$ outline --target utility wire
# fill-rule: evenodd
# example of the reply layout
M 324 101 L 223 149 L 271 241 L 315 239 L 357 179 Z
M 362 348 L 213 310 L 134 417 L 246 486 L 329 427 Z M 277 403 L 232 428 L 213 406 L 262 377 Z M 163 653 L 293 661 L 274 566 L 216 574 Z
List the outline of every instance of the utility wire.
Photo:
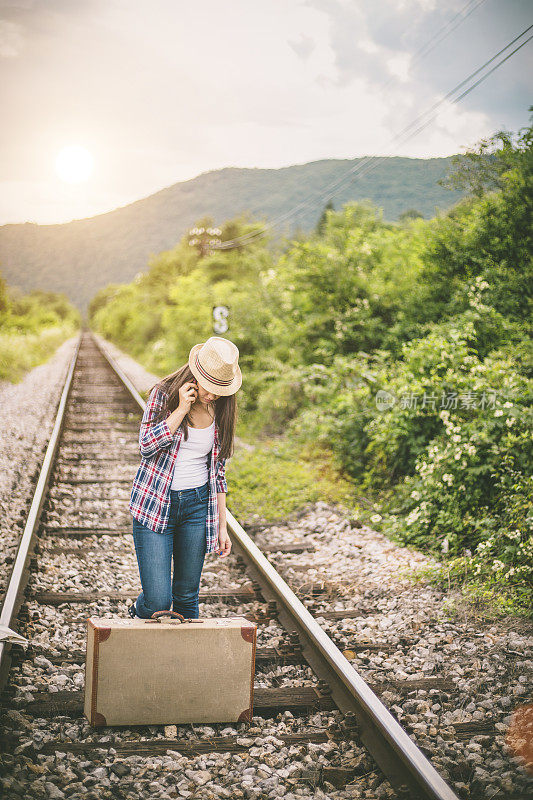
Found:
M 427 56 L 433 50 L 452 32 L 468 18 L 477 8 L 483 4 L 487 0 L 469 0 L 469 2 L 444 25 L 424 44 L 413 53 L 409 65 L 409 70 L 420 60 Z M 385 89 L 395 80 L 395 76 L 391 75 L 387 81 L 381 86 L 381 90 Z
M 409 124 L 398 136 L 404 139 L 396 143 L 396 148 L 400 146 L 418 134 L 439 116 L 435 113 L 412 131 L 411 128 L 448 99 L 467 83 L 496 58 L 530 30 L 533 24 L 481 67 L 459 84 L 439 101 Z M 323 200 L 331 198 L 351 180 L 355 177 L 361 177 L 376 167 L 381 161 L 385 160 L 387 156 L 368 157 L 363 164 L 355 165 L 351 171 L 357 173 L 337 180 L 332 192 L 322 197 Z M 477 81 L 451 102 L 456 103 L 468 94 L 533 38 L 533 34 L 506 56 Z M 305 206 L 309 205 L 310 201 L 305 201 Z
M 253 232 L 219 243 L 215 249 L 226 249 L 240 243 L 246 243 L 251 240 L 265 235 L 267 230 L 281 223 L 310 205 L 324 199 L 329 199 L 345 185 L 347 181 L 366 174 L 388 156 L 366 157 L 352 168 L 342 177 L 327 185 L 324 190 L 334 190 L 328 194 L 322 193 L 316 197 L 309 198 L 283 214 L 275 218 L 260 231 Z M 416 118 L 391 139 L 390 145 L 400 146 L 423 130 L 437 117 L 436 113 L 425 121 L 421 121 L 449 99 L 520 39 L 524 37 L 533 27 L 532 24 L 457 85 L 444 96 Z M 532 35 L 502 59 L 491 69 L 477 81 L 457 97 L 451 100 L 452 104 L 458 102 L 467 95 L 531 40 Z
M 430 52 L 478 8 L 487 0 L 472 0 L 467 4 L 424 45 L 415 52 L 412 57 L 411 66 Z
M 523 42 L 511 52 L 502 59 L 491 69 L 477 81 L 465 90 L 462 94 L 455 98 L 452 102 L 456 103 L 466 96 L 484 81 L 504 63 L 529 42 L 533 39 L 533 33 L 528 39 Z M 438 115 L 436 114 L 429 119 L 411 133 L 408 138 L 415 136 L 423 130 L 436 119 Z
M 423 58 L 472 13 L 487 0 L 469 0 L 469 2 L 446 23 L 440 28 L 436 32 L 430 39 L 418 48 L 413 55 L 411 64 Z M 271 227 L 279 224 L 294 215 L 301 208 L 301 204 L 289 210 L 271 221 L 267 227 Z M 246 239 L 250 236 L 255 236 L 259 233 L 247 234 L 232 240 L 227 240 L 227 246 L 234 242 Z M 372 157 L 366 156 L 362 160 L 356 167 L 363 168 L 367 162 L 371 161 Z M 381 87 L 382 92 L 394 79 L 393 75 Z M 302 204 L 305 208 L 309 204 L 310 198 Z M 336 181 L 324 188 L 327 189 L 335 185 Z M 226 245 L 223 243 L 216 249 L 221 249 Z M 319 200 L 320 196 L 316 199 Z
M 516 37 L 464 80 L 458 84 L 442 98 L 421 114 L 401 131 L 393 137 L 390 144 L 399 147 L 423 129 L 434 119 L 435 115 L 428 121 L 409 133 L 410 129 L 419 123 L 429 114 L 436 109 L 496 59 L 500 55 L 533 28 L 533 24 Z M 325 195 L 322 191 L 316 198 L 309 198 L 271 221 L 267 227 L 272 227 L 289 218 L 300 211 L 316 202 L 332 197 L 347 181 L 368 173 L 369 169 L 374 168 L 388 156 L 367 157 L 350 169 L 346 175 L 329 184 L 324 188 L 336 190 Z M 222 241 L 222 246 L 230 246 L 235 242 L 245 241 L 251 237 L 254 238 L 261 235 L 261 232 L 252 232 L 228 241 L 229 245 Z M 451 102 L 457 101 L 461 98 L 457 98 Z M 491 70 L 487 75 L 495 70 Z

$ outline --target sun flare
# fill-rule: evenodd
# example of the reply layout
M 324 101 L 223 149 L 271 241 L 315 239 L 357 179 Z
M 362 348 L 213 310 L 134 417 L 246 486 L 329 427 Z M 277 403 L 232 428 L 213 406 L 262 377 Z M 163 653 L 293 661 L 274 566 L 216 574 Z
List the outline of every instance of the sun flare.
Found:
M 58 154 L 55 164 L 57 174 L 64 181 L 70 183 L 79 183 L 88 180 L 93 170 L 94 160 L 91 154 L 85 147 L 77 145 L 65 146 Z

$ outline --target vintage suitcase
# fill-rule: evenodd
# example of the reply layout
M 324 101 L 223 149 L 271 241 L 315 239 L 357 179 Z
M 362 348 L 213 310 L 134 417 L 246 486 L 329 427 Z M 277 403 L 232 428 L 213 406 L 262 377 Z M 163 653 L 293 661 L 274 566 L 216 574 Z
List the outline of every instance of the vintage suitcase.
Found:
M 92 726 L 231 722 L 251 722 L 253 710 L 253 691 L 257 626 L 242 616 L 219 618 L 185 619 L 174 612 L 161 611 L 149 620 L 102 618 L 91 617 L 87 621 L 87 641 L 85 675 L 85 715 Z

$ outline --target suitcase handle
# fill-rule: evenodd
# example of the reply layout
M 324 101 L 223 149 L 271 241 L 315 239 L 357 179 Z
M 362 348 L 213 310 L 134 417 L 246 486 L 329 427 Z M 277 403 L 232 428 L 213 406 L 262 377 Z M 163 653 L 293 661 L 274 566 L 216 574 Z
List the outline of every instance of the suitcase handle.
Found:
M 163 611 L 154 612 L 150 618 L 145 621 L 151 623 L 157 623 L 161 622 L 161 617 L 168 616 L 171 618 L 168 622 L 176 622 L 183 623 L 192 622 L 199 623 L 205 621 L 200 619 L 194 618 L 186 618 L 178 612 L 167 610 L 161 610 Z
M 168 616 L 174 619 L 178 619 L 180 623 L 185 621 L 185 617 L 178 612 L 176 612 L 169 610 L 162 610 L 153 613 L 149 621 L 160 622 L 160 618 L 164 616 Z

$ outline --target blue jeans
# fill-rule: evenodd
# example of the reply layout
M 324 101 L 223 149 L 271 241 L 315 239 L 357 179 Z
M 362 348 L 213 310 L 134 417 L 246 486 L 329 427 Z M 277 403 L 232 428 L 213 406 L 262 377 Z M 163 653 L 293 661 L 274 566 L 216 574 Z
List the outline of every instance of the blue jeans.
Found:
M 133 535 L 142 588 L 135 604 L 137 616 L 149 619 L 155 611 L 172 609 L 187 618 L 199 618 L 199 587 L 206 549 L 206 521 L 209 491 L 209 482 L 204 486 L 170 492 L 171 504 L 167 528 L 161 533 L 154 532 L 133 518 Z M 173 557 L 173 574 L 171 580 L 171 563 Z

